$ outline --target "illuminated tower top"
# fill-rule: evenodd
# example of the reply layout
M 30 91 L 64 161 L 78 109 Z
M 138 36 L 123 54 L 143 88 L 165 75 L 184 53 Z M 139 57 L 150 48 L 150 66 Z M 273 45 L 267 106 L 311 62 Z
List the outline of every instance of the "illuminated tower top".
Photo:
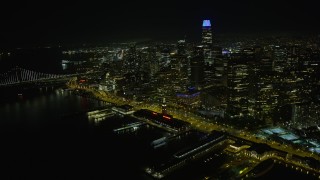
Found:
M 203 20 L 203 25 L 201 26 L 209 28 L 211 27 L 211 23 L 210 20 Z

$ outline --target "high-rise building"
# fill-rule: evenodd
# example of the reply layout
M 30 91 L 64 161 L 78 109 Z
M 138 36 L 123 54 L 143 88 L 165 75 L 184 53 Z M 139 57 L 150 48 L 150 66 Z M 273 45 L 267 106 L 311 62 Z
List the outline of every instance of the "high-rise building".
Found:
M 194 51 L 193 54 L 192 58 L 190 60 L 190 64 L 191 74 L 190 79 L 191 85 L 197 88 L 198 89 L 202 89 L 202 88 L 204 84 L 204 62 L 203 47 L 201 46 L 197 46 Z
M 286 67 L 287 55 L 287 49 L 285 47 L 281 46 L 275 46 L 273 50 L 273 71 L 279 72 L 283 72 L 284 68 Z
M 189 84 L 188 71 L 188 58 L 186 54 L 185 45 L 185 41 L 183 40 L 179 40 L 177 46 L 177 50 L 178 50 L 176 54 L 171 55 L 171 62 L 170 67 L 171 65 L 171 70 L 173 73 L 175 77 L 171 80 L 174 89 L 178 92 L 183 92 Z
M 154 47 L 150 47 L 148 50 L 148 54 L 147 57 L 149 64 L 150 71 L 148 72 L 150 72 L 150 76 L 153 77 L 159 70 L 159 62 L 156 56 L 156 49 Z
M 212 44 L 213 42 L 212 37 L 213 37 L 212 33 L 211 24 L 210 20 L 203 20 L 202 29 L 202 43 L 204 55 L 205 64 L 213 64 L 212 49 Z
M 185 48 L 186 44 L 185 40 L 179 40 L 177 46 L 177 54 L 181 55 L 185 55 L 186 53 L 186 46 Z
M 228 102 L 228 110 L 231 115 L 238 115 L 248 111 L 248 96 L 249 88 L 248 90 L 249 85 L 248 80 L 248 62 L 244 59 L 235 59 L 233 60 L 229 60 L 228 65 L 228 95 L 229 93 Z
M 135 71 L 136 71 L 137 59 L 137 53 L 136 46 L 135 44 L 131 44 L 129 47 L 129 48 L 126 53 L 124 61 L 123 70 L 124 68 L 125 73 L 131 73 Z
M 215 85 L 224 86 L 226 87 L 227 85 L 227 58 L 222 56 L 216 56 L 214 60 L 214 83 Z

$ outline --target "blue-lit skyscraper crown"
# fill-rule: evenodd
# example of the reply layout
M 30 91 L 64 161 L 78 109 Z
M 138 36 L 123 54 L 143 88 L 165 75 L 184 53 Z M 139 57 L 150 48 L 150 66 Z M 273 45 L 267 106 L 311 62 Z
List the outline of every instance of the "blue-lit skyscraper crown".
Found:
M 211 25 L 210 20 L 203 20 L 203 25 L 201 26 L 206 27 L 211 27 Z

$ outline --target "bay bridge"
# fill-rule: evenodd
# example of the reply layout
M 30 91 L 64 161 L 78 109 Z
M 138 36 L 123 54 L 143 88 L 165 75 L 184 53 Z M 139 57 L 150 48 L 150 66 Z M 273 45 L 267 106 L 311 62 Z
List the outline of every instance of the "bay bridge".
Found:
M 87 75 L 92 73 L 70 74 L 54 74 L 39 72 L 31 70 L 25 69 L 18 67 L 16 67 L 4 73 L 0 73 L 0 88 L 3 87 L 19 86 L 24 85 L 35 85 L 39 86 L 52 85 L 57 84 L 66 83 L 70 81 L 74 78 L 79 75 Z

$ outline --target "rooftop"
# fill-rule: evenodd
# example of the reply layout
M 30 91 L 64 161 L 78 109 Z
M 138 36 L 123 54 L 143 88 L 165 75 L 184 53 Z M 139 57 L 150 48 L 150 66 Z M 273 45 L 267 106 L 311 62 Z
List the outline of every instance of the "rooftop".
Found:
M 211 27 L 211 23 L 210 20 L 203 20 L 203 25 L 201 26 L 206 27 Z

